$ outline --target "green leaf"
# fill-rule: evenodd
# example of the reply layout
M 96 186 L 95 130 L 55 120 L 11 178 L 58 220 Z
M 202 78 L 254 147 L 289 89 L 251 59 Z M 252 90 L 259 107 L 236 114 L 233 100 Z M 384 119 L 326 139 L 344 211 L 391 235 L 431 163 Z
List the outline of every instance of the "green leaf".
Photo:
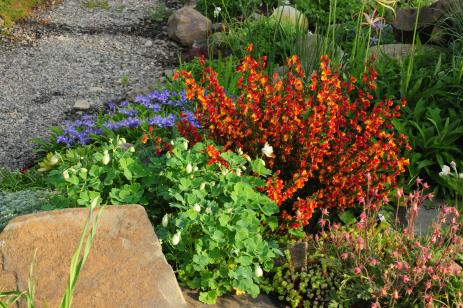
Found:
M 267 221 L 269 228 L 273 231 L 275 231 L 278 227 L 278 217 L 274 216 L 273 216 L 271 217 L 270 217 Z
M 242 265 L 243 266 L 248 266 L 252 264 L 253 262 L 253 258 L 249 256 L 241 256 L 237 258 L 236 257 L 236 262 Z
M 212 291 L 204 292 L 200 292 L 199 296 L 199 300 L 204 303 L 211 305 L 216 303 L 217 298 L 219 295 L 217 290 L 210 290 Z
M 347 225 L 351 225 L 357 222 L 357 220 L 352 210 L 345 210 L 345 211 L 338 213 L 338 216 L 341 221 L 345 224 Z
M 265 167 L 261 160 L 259 159 L 255 159 L 250 162 L 253 173 L 254 172 L 260 176 L 264 176 L 263 177 L 267 176 L 271 174 L 271 171 Z

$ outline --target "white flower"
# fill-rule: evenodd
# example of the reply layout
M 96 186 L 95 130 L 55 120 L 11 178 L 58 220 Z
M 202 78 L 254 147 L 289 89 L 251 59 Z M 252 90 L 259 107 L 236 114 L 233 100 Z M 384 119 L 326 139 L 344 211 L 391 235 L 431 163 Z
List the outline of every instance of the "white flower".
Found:
M 185 139 L 183 142 L 183 146 L 185 150 L 188 150 L 188 145 L 189 141 Z
M 251 162 L 251 157 L 249 155 L 245 154 L 242 156 L 249 162 Z
M 241 148 L 238 148 L 237 151 L 238 156 L 239 155 L 243 155 L 243 152 Z
M 261 151 L 262 151 L 263 154 L 268 157 L 274 157 L 273 151 L 273 147 L 268 144 L 268 142 L 266 142 L 264 146 Z
M 383 214 L 379 213 L 378 216 L 378 217 L 381 222 L 385 221 L 385 216 Z
M 192 167 L 191 163 L 188 163 L 186 167 L 186 171 L 188 174 L 192 172 L 193 170 L 193 165 Z
M 205 209 L 205 213 L 210 214 L 212 214 L 212 209 L 209 207 Z
M 198 214 L 201 210 L 201 208 L 199 204 L 195 204 L 193 207 L 193 208 Z
M 69 179 L 69 175 L 68 170 L 64 170 L 62 174 L 64 179 L 67 180 Z
M 165 228 L 168 226 L 169 216 L 168 214 L 165 214 L 162 219 L 162 226 Z
M 172 238 L 172 245 L 176 246 L 180 241 L 181 239 L 181 233 L 180 231 L 176 231 L 178 232 L 174 234 Z
M 450 161 L 450 165 L 452 169 L 456 171 L 456 164 L 453 160 L 451 163 Z
M 105 149 L 104 154 L 102 159 L 102 163 L 105 165 L 107 165 L 108 164 L 110 160 L 110 156 L 107 149 L 106 151 Z
M 194 166 L 193 168 L 193 172 L 194 170 L 195 172 L 199 170 L 200 169 L 196 166 Z
M 135 152 L 135 148 L 132 146 L 130 147 L 129 147 L 128 151 L 134 153 Z
M 173 147 L 174 144 L 174 141 L 172 140 L 171 139 L 170 143 Z
M 125 144 L 126 143 L 126 139 L 124 138 L 120 138 L 118 141 L 118 145 Z
M 444 176 L 448 176 L 450 173 L 450 167 L 446 165 L 444 165 L 442 166 L 442 170 L 439 174 L 439 176 L 443 177 Z
M 213 14 L 216 19 L 219 15 L 221 11 L 221 7 L 215 7 Z
M 98 205 L 98 201 L 99 197 L 94 197 L 96 198 L 92 199 L 91 204 L 91 209 L 93 209 Z
M 206 182 L 202 182 L 204 183 L 201 183 L 200 188 L 200 190 L 204 190 L 206 185 Z
M 53 155 L 50 160 L 49 162 L 52 166 L 57 164 L 59 161 L 59 157 L 57 155 Z
M 236 174 L 239 176 L 243 175 L 242 174 L 242 170 L 239 168 L 236 169 Z
M 263 271 L 261 267 L 260 266 L 256 266 L 255 271 L 256 278 L 257 277 L 262 277 L 263 275 Z

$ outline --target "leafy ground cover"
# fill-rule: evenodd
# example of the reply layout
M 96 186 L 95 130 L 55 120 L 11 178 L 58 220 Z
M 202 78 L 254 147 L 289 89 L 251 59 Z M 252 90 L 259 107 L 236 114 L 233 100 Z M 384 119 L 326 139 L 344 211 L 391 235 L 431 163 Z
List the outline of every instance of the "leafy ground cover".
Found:
M 133 101 L 109 102 L 105 110 L 53 129 L 48 139 L 39 143 L 44 157 L 30 170 L 0 173 L 0 197 L 13 203 L 19 190 L 30 189 L 41 198 L 33 208 L 45 210 L 63 207 L 135 203 L 143 204 L 150 215 L 168 260 L 175 269 L 180 283 L 199 290 L 201 301 L 211 304 L 226 292 L 247 293 L 255 297 L 263 290 L 294 307 L 456 307 L 462 305 L 462 223 L 460 212 L 463 205 L 463 128 L 461 111 L 463 63 L 463 31 L 457 10 L 451 15 L 454 38 L 444 53 L 425 52 L 419 41 L 415 42 L 414 52 L 403 59 L 381 57 L 375 60 L 368 52 L 387 35 L 387 20 L 399 6 L 425 5 L 414 1 L 382 1 L 356 3 L 331 1 L 293 2 L 309 19 L 309 28 L 326 38 L 316 41 L 317 50 L 305 63 L 293 52 L 298 40 L 307 36 L 300 21 L 281 23 L 269 14 L 277 2 L 250 2 L 244 7 L 240 1 L 197 1 L 205 14 L 229 24 L 228 43 L 233 51 L 231 57 L 219 60 L 200 58 L 182 65 L 164 89 L 136 97 Z M 437 195 L 447 200 L 426 234 L 415 234 L 414 226 L 425 203 Z M 296 271 L 289 252 L 282 247 L 306 241 L 309 247 L 305 269 Z M 10 205 L 9 217 L 27 210 L 21 205 Z M 352 36 L 337 32 L 340 21 Z M 253 12 L 263 13 L 262 19 L 256 20 Z

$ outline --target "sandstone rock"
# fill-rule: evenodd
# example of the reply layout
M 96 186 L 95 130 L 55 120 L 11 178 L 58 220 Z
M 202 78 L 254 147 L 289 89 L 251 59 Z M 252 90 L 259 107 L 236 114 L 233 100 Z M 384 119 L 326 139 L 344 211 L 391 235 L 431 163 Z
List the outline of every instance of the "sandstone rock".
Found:
M 101 216 L 89 257 L 80 274 L 74 294 L 73 307 L 184 307 L 186 303 L 171 268 L 166 261 L 159 243 L 143 207 L 136 205 L 112 206 L 106 208 Z M 71 257 L 77 246 L 88 213 L 88 209 L 67 209 L 22 216 L 12 220 L 0 235 L 0 260 L 4 261 L 0 269 L 0 291 L 19 289 L 23 290 L 27 288 L 29 268 L 35 251 L 37 248 L 36 261 L 33 276 L 36 289 L 35 305 L 42 308 L 46 302 L 48 307 L 58 307 L 67 282 Z
M 304 241 L 305 242 L 300 242 L 292 244 L 288 244 L 286 247 L 282 247 L 282 251 L 288 250 L 290 254 L 291 258 L 291 262 L 292 268 L 296 271 L 307 271 L 307 264 L 308 260 L 307 256 L 308 248 L 308 243 Z M 288 262 L 285 256 L 276 259 L 275 261 L 277 266 L 280 266 Z
M 390 57 L 403 60 L 411 53 L 413 52 L 413 44 L 384 44 L 386 45 L 372 46 L 370 49 L 370 54 L 376 54 L 377 56 L 386 55 Z M 422 45 L 421 48 L 425 48 L 428 52 L 439 52 L 438 48 Z
M 206 39 L 212 28 L 212 22 L 206 17 L 192 7 L 187 6 L 178 10 L 169 17 L 168 22 L 168 27 L 167 31 L 169 38 L 170 38 L 178 42 L 183 46 L 188 47 L 193 45 L 194 41 Z
M 282 23 L 291 25 L 295 27 L 299 27 L 302 32 L 306 32 L 308 28 L 308 20 L 306 16 L 302 12 L 291 6 L 278 6 L 274 11 L 271 16 L 273 18 Z
M 86 111 L 91 108 L 91 103 L 85 100 L 77 100 L 73 106 L 74 110 L 81 111 Z
M 414 30 L 416 25 L 417 33 L 422 43 L 426 43 L 430 38 L 434 27 L 441 18 L 445 17 L 446 11 L 450 8 L 450 4 L 448 0 L 442 0 L 436 2 L 429 7 L 419 9 L 417 8 L 405 8 L 397 10 L 396 16 L 392 24 L 396 36 L 396 40 L 403 43 L 412 43 Z

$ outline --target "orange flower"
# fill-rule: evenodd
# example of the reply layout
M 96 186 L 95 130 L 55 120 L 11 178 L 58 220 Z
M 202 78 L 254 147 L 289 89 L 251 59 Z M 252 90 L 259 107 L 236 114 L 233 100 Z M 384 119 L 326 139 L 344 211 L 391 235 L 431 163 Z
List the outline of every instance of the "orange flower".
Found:
M 288 60 L 286 74 L 280 78 L 276 73 L 271 78 L 266 74 L 265 59 L 257 60 L 248 55 L 236 69 L 242 75 L 237 82 L 238 95 L 233 99 L 227 96 L 212 68 L 203 67 L 204 74 L 200 82 L 195 81 L 188 72 L 181 72 L 180 76 L 186 81 L 186 92 L 198 101 L 196 115 L 203 127 L 208 128 L 209 136 L 223 146 L 225 150 L 241 148 L 252 156 L 259 156 L 266 142 L 272 145 L 274 157 L 268 159 L 268 165 L 274 172 L 274 176 L 268 179 L 263 190 L 282 208 L 281 217 L 295 227 L 307 225 L 316 207 L 350 207 L 355 205 L 359 196 L 364 196 L 367 185 L 365 174 L 371 174 L 370 188 L 375 189 L 380 197 L 384 197 L 395 187 L 397 176 L 404 171 L 409 162 L 400 155 L 403 148 L 408 146 L 405 137 L 392 131 L 391 121 L 400 115 L 399 110 L 406 102 L 395 103 L 389 100 L 375 99 L 372 92 L 375 88 L 376 71 L 368 64 L 368 68 L 361 78 L 364 83 L 359 83 L 355 77 L 340 73 L 331 67 L 327 55 L 321 57 L 320 69 L 311 76 L 309 86 L 304 88 L 304 74 L 297 56 L 293 56 Z M 217 149 L 208 147 L 209 163 L 224 164 Z M 252 52 L 252 44 L 247 51 Z

